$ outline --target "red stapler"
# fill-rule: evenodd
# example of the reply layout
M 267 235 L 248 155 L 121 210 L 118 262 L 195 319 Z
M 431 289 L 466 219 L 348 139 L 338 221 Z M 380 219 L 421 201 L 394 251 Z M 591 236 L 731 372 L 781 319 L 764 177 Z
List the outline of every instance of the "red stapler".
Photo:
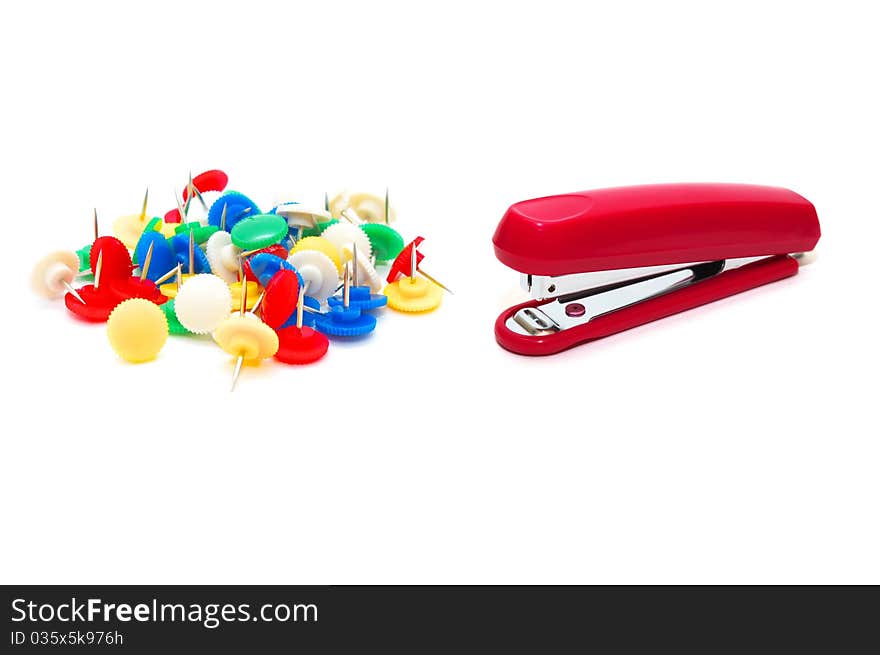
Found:
M 729 184 L 671 184 L 612 188 L 539 198 L 516 203 L 509 208 L 498 225 L 493 240 L 497 259 L 521 273 L 523 285 L 534 300 L 507 309 L 497 319 L 494 330 L 499 344 L 512 352 L 528 355 L 548 355 L 774 281 L 797 274 L 802 254 L 814 249 L 821 233 L 814 205 L 800 195 L 783 188 Z

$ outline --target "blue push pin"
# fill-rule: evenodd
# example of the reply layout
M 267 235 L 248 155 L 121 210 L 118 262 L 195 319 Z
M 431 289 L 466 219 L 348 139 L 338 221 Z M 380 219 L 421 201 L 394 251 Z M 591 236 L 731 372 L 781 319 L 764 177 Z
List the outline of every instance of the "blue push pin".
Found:
M 208 212 L 208 221 L 209 225 L 217 226 L 220 230 L 230 232 L 236 223 L 245 218 L 261 214 L 259 207 L 249 198 L 240 192 L 228 191 L 215 200 Z
M 269 253 L 257 253 L 248 259 L 248 264 L 252 273 L 257 279 L 261 286 L 266 287 L 271 279 L 279 270 L 286 269 L 296 272 L 300 287 L 304 284 L 303 278 L 293 265 L 280 257 Z
M 193 231 L 186 233 L 178 234 L 171 238 L 170 243 L 173 250 L 177 262 L 186 267 L 189 275 L 205 273 L 212 273 L 206 253 L 199 247 L 195 246 Z
M 374 330 L 377 322 L 374 316 L 350 305 L 350 263 L 346 263 L 344 277 L 343 304 L 331 307 L 327 313 L 315 315 L 315 328 L 328 336 L 349 337 L 356 337 L 368 334 Z
M 353 255 L 352 259 L 353 283 L 349 291 L 347 302 L 345 297 L 335 296 L 329 298 L 327 302 L 331 308 L 340 307 L 350 307 L 358 309 L 362 312 L 366 312 L 386 306 L 387 302 L 387 297 L 383 294 L 372 294 L 372 289 L 368 286 L 359 286 L 357 260 L 357 244 L 353 244 Z
M 153 229 L 148 229 L 141 236 L 134 250 L 135 261 L 140 262 L 145 261 L 147 252 L 152 248 L 151 263 L 147 270 L 146 278 L 154 282 L 176 267 L 178 261 L 174 251 L 164 236 Z

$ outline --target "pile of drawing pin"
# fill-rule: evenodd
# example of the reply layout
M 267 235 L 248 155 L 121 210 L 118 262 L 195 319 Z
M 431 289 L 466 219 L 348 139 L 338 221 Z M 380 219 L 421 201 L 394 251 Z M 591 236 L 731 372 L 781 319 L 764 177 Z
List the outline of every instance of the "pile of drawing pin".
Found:
M 235 360 L 232 389 L 244 362 L 255 363 L 269 357 L 288 364 L 306 364 L 322 359 L 329 347 L 328 338 L 355 339 L 370 334 L 377 325 L 375 313 L 386 307 L 403 312 L 428 312 L 439 306 L 445 287 L 422 270 L 421 236 L 408 243 L 390 225 L 395 216 L 387 200 L 365 193 L 342 193 L 330 201 L 325 193 L 323 208 L 309 207 L 294 201 L 282 202 L 265 213 L 245 194 L 226 190 L 228 179 L 224 171 L 212 170 L 190 178 L 181 197 L 175 192 L 177 207 L 160 218 L 147 215 L 148 191 L 139 214 L 118 217 L 113 226 L 114 236 L 98 236 L 97 210 L 94 215 L 95 240 L 76 252 L 51 252 L 36 265 L 31 279 L 34 291 L 49 298 L 63 295 L 66 308 L 82 321 L 106 322 L 109 342 L 118 355 L 131 363 L 154 360 L 169 335 L 208 335 Z M 190 207 L 201 206 L 201 218 L 191 220 Z

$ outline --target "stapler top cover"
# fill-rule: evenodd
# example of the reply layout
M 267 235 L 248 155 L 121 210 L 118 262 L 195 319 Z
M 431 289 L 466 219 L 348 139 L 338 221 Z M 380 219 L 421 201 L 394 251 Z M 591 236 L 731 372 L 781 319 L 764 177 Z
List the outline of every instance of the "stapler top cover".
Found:
M 818 217 L 812 204 L 800 195 L 784 188 L 733 184 L 660 184 L 585 191 L 528 200 L 511 205 L 500 222 L 493 237 L 496 255 L 502 263 L 522 273 L 553 276 L 573 273 L 812 251 L 820 236 Z

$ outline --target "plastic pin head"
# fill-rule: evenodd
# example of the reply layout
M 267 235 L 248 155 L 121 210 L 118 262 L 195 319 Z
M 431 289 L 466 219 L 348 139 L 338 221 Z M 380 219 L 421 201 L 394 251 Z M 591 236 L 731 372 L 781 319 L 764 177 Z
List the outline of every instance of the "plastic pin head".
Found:
M 315 328 L 329 336 L 342 337 L 357 337 L 365 335 L 373 331 L 376 326 L 376 318 L 353 307 L 348 308 L 337 306 L 331 308 L 329 312 L 315 315 Z
M 277 352 L 279 343 L 277 333 L 252 314 L 230 315 L 221 323 L 213 333 L 214 340 L 222 349 L 236 358 L 236 364 L 233 376 L 233 388 L 242 364 L 246 361 L 255 363 L 272 356 Z
M 164 312 L 152 302 L 140 297 L 123 301 L 110 313 L 107 323 L 107 336 L 114 351 L 125 360 L 134 363 L 149 361 L 155 358 L 166 342 L 169 332 L 168 323 Z
M 408 313 L 418 313 L 427 312 L 437 308 L 441 303 L 443 293 L 441 288 L 432 282 L 422 277 L 411 278 L 405 277 L 387 285 L 384 292 L 388 299 L 388 307 L 395 310 Z

